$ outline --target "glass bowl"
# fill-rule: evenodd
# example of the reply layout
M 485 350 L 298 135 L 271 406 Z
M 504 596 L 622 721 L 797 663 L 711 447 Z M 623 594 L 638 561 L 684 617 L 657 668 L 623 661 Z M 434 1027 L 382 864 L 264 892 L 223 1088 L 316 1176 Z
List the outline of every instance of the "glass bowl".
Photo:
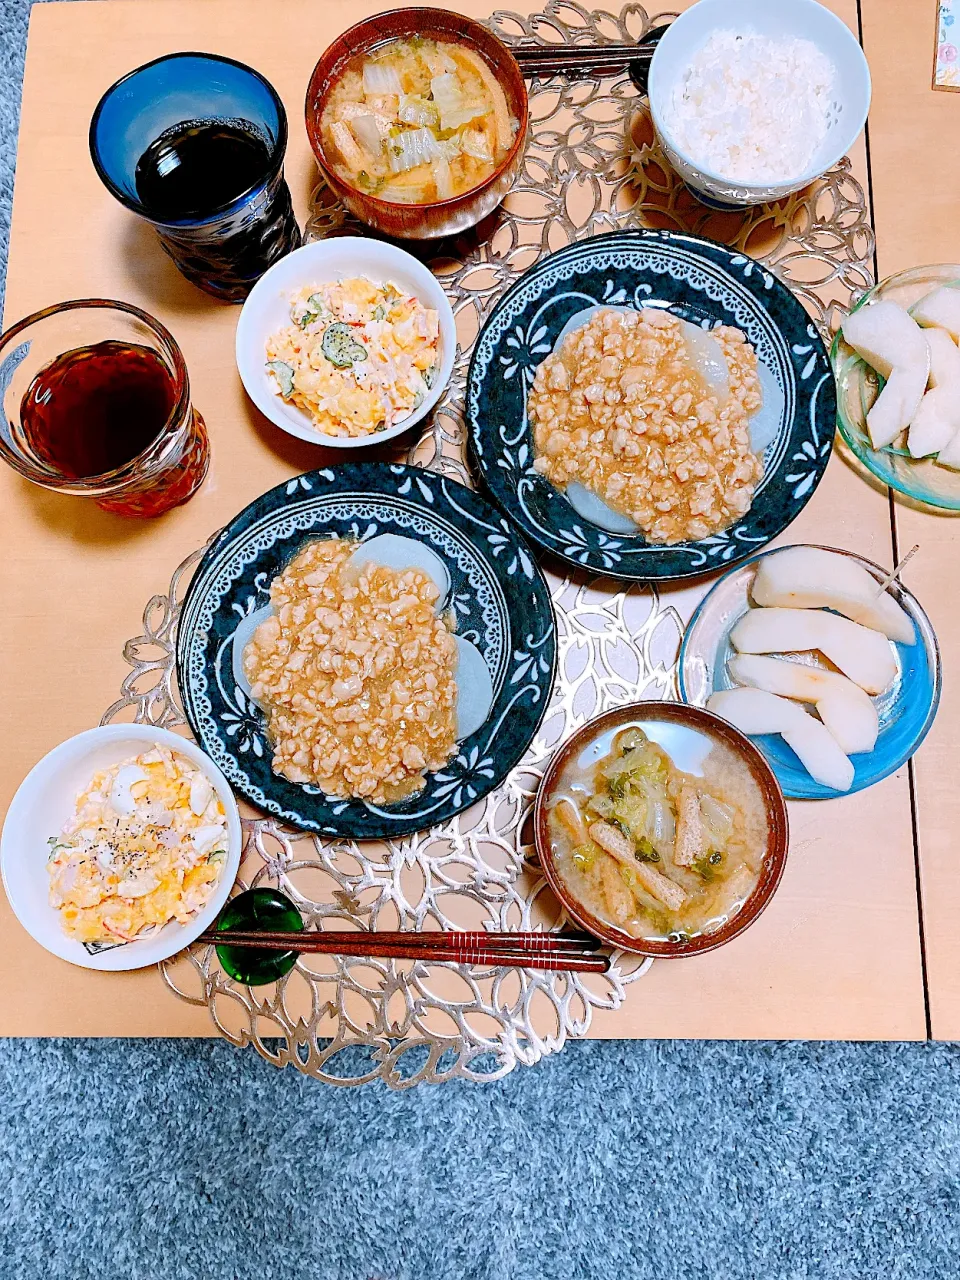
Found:
M 940 697 L 942 679 L 940 654 L 933 627 L 916 597 L 896 581 L 888 589 L 914 623 L 918 640 L 911 646 L 890 641 L 896 662 L 896 675 L 890 685 L 872 699 L 877 709 L 880 731 L 873 751 L 851 756 L 855 777 L 848 792 L 839 792 L 814 781 L 780 735 L 761 735 L 752 739 L 770 765 L 786 797 L 796 799 L 828 799 L 862 790 L 894 773 L 916 752 L 933 723 Z M 738 566 L 722 577 L 702 601 L 685 631 L 679 662 L 680 693 L 685 702 L 702 707 L 713 692 L 737 687 L 727 672 L 727 660 L 736 653 L 729 640 L 731 630 L 752 606 L 750 595 L 759 560 L 785 549 L 779 546 Z M 880 583 L 888 577 L 888 571 L 855 554 L 838 548 L 821 548 L 850 558 Z M 827 665 L 814 653 L 789 654 L 790 661 L 821 667 Z
M 885 381 L 852 350 L 838 331 L 832 343 L 830 355 L 837 381 L 838 425 L 842 438 L 855 456 L 877 480 L 921 504 L 939 510 L 960 511 L 960 472 L 939 465 L 931 458 L 913 459 L 901 441 L 877 450 L 873 448 L 866 426 L 866 417 Z M 914 268 L 889 276 L 864 295 L 852 310 L 857 310 L 881 299 L 894 301 L 907 308 L 938 286 L 960 284 L 960 264 L 940 264 Z
M 483 25 L 463 15 L 440 9 L 412 7 L 383 12 L 360 22 L 338 37 L 321 56 L 311 77 L 306 96 L 306 126 L 310 144 L 323 177 L 342 203 L 358 218 L 377 231 L 395 238 L 432 239 L 462 232 L 492 213 L 510 190 L 523 161 L 529 113 L 528 95 L 521 70 L 506 45 Z M 398 39 L 415 35 L 469 45 L 485 59 L 503 90 L 512 116 L 520 123 L 512 147 L 490 176 L 472 189 L 449 199 L 418 204 L 396 203 L 367 194 L 345 181 L 327 158 L 321 130 L 321 119 L 327 96 L 348 60 Z

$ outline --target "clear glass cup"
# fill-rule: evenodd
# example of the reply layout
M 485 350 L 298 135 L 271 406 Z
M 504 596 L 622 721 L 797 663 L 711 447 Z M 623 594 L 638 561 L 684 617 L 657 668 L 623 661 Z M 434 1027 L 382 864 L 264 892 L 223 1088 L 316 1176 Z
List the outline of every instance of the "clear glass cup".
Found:
M 226 301 L 242 301 L 257 280 L 273 262 L 302 243 L 283 171 L 288 122 L 283 104 L 272 85 L 252 67 L 218 55 L 190 52 L 163 56 L 132 71 L 109 88 L 99 102 L 91 122 L 89 140 L 94 167 L 109 191 L 126 207 L 154 225 L 162 245 L 184 276 L 208 293 Z M 160 214 L 144 202 L 137 181 L 138 163 L 156 140 L 177 132 L 179 125 L 239 127 L 262 145 L 262 164 L 244 165 L 245 188 L 223 203 L 205 206 L 211 194 L 197 186 L 198 204 L 188 216 L 174 219 Z
M 89 299 L 64 302 L 28 316 L 0 335 L 0 389 L 3 413 L 0 422 L 0 456 L 23 477 L 49 490 L 92 498 L 103 509 L 127 516 L 156 516 L 188 500 L 201 485 L 209 465 L 209 443 L 204 421 L 191 405 L 188 374 L 181 350 L 165 327 L 141 309 L 119 301 Z M 52 371 L 64 366 L 62 358 L 69 356 L 75 371 L 78 360 L 94 359 L 113 379 L 112 393 L 123 392 L 124 357 L 121 347 L 148 361 L 163 385 L 164 403 L 170 406 L 155 435 L 143 448 L 111 469 L 81 476 L 63 462 L 63 451 L 51 446 L 51 437 L 35 431 L 37 404 L 50 411 Z M 75 457 L 85 442 L 75 434 L 81 420 L 77 415 L 70 447 Z M 137 423 L 131 420 L 131 434 L 136 434 Z

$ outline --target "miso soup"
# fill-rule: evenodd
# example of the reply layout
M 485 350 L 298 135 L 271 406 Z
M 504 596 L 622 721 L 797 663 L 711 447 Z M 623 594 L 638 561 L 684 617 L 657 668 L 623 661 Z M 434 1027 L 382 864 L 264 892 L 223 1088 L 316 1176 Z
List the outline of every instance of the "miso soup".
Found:
M 599 919 L 639 938 L 663 943 L 715 932 L 740 910 L 758 885 L 767 846 L 767 818 L 763 795 L 750 771 L 730 746 L 706 732 L 673 722 L 652 720 L 608 730 L 566 761 L 547 804 L 547 818 L 555 865 L 571 894 Z
M 466 45 L 414 36 L 394 41 L 351 59 L 330 92 L 321 116 L 321 130 L 327 157 L 340 177 L 358 190 L 395 203 L 429 203 L 458 196 L 478 186 L 493 173 L 512 146 L 520 123 L 510 115 L 507 99 L 492 70 L 480 53 Z

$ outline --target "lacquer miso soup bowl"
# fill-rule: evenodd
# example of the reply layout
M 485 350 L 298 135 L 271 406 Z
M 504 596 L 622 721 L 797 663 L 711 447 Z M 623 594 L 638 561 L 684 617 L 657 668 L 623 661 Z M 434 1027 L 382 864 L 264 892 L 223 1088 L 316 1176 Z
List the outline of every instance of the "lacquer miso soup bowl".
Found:
M 441 9 L 410 7 L 383 12 L 358 23 L 337 38 L 321 56 L 310 79 L 305 104 L 307 134 L 322 176 L 344 205 L 368 226 L 388 236 L 405 239 L 432 239 L 465 231 L 493 212 L 510 190 L 523 162 L 529 114 L 527 90 L 520 68 L 507 46 L 483 25 L 462 15 Z M 448 199 L 402 202 L 380 198 L 359 167 L 353 180 L 346 180 L 328 129 L 323 128 L 324 109 L 348 70 L 355 70 L 360 59 L 371 58 L 395 41 L 410 38 L 458 45 L 480 57 L 503 93 L 513 132 L 512 142 L 478 184 Z
M 696 955 L 713 950 L 743 933 L 770 903 L 784 872 L 789 840 L 786 804 L 773 772 L 756 746 L 725 720 L 703 709 L 678 702 L 644 701 L 612 709 L 587 722 L 557 750 L 541 782 L 534 808 L 534 842 L 544 875 L 571 919 L 609 946 L 642 955 L 671 958 Z

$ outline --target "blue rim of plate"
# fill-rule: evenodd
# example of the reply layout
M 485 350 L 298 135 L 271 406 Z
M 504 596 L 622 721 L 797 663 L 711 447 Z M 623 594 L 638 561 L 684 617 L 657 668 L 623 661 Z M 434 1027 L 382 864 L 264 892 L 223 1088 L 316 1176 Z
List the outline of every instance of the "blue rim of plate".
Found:
M 614 232 L 572 244 L 532 267 L 499 301 L 477 338 L 468 373 L 465 410 L 472 457 L 489 495 L 532 541 L 572 566 L 627 580 L 679 579 L 698 576 L 749 558 L 787 527 L 806 505 L 823 476 L 833 445 L 836 422 L 836 391 L 828 354 L 820 334 L 795 295 L 761 263 L 722 244 L 684 233 L 638 229 Z M 785 393 L 779 434 L 764 454 L 765 470 L 749 512 L 727 530 L 698 541 L 666 545 L 650 544 L 641 536 L 612 534 L 583 519 L 556 488 L 533 470 L 534 448 L 524 406 L 535 371 L 572 315 L 594 304 L 664 307 L 687 320 L 731 324 L 742 329 Z
M 555 676 L 557 645 L 550 591 L 531 554 L 501 515 L 476 493 L 448 478 L 410 466 L 359 462 L 304 473 L 256 498 L 219 534 L 200 560 L 183 601 L 177 635 L 177 674 L 184 711 L 195 737 L 239 793 L 261 810 L 305 830 L 332 837 L 368 839 L 401 838 L 442 822 L 470 807 L 502 783 L 527 750 L 549 705 Z M 389 807 L 325 796 L 317 787 L 295 784 L 273 772 L 262 712 L 237 687 L 232 668 L 232 636 L 241 621 L 269 601 L 269 583 L 307 541 L 335 535 L 363 541 L 383 532 L 421 539 L 442 557 L 452 579 L 448 606 L 457 614 L 458 633 L 477 642 L 493 678 L 494 703 L 485 725 L 461 742 L 445 768 L 427 776 L 426 788 L 410 800 Z
M 872 698 L 880 718 L 880 732 L 874 752 L 851 756 L 855 769 L 853 785 L 844 793 L 815 782 L 780 735 L 751 736 L 771 766 L 786 797 L 793 799 L 829 799 L 854 794 L 892 775 L 910 759 L 922 743 L 934 722 L 942 690 L 942 666 L 938 643 L 931 622 L 916 597 L 898 582 L 891 584 L 892 594 L 912 619 L 918 633 L 914 647 L 891 642 L 897 661 L 897 677 L 888 689 Z M 730 580 L 748 570 L 758 561 L 786 548 L 780 545 L 748 559 L 720 577 L 697 607 L 684 633 L 678 664 L 678 682 L 681 699 L 691 705 L 703 705 L 710 692 L 736 687 L 727 677 L 717 681 L 716 669 L 724 670 L 728 656 L 734 652 L 729 643 L 729 633 L 743 610 L 717 624 L 716 646 L 711 632 L 711 686 L 704 696 L 691 697 L 691 684 L 702 683 L 706 673 L 691 674 L 694 663 L 701 660 L 693 649 L 712 609 L 716 609 Z M 847 555 L 881 582 L 888 571 L 859 555 L 839 548 L 821 547 L 831 552 Z

